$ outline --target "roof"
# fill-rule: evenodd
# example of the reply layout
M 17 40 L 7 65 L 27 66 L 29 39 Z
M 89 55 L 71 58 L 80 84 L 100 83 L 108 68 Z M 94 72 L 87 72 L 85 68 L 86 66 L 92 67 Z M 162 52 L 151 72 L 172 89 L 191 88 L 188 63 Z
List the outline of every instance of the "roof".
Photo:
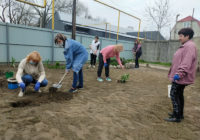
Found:
M 83 17 L 77 16 L 76 20 L 76 24 L 82 25 L 86 25 L 92 27 L 100 29 L 105 30 L 106 26 L 106 23 L 102 21 L 99 21 L 91 19 L 87 19 Z M 57 12 L 59 19 L 57 20 L 60 20 L 68 22 L 72 22 L 72 16 L 71 14 L 67 14 L 62 12 Z M 134 30 L 132 29 L 120 27 L 119 30 L 120 33 L 122 34 L 126 34 L 127 32 L 131 32 Z M 108 31 L 111 30 L 111 32 L 117 32 L 117 26 L 112 25 L 108 24 L 107 25 L 107 29 Z
M 146 39 L 153 40 L 158 40 L 159 37 L 159 40 L 165 40 L 165 39 L 160 32 L 156 31 L 147 31 L 143 32 L 140 32 L 140 35 L 138 35 L 142 38 L 145 38 L 146 35 Z M 137 36 L 138 32 L 127 32 L 128 36 L 129 35 Z
M 200 21 L 196 19 L 191 16 L 188 16 L 178 21 L 179 22 L 193 21 L 197 21 L 197 22 L 200 27 Z

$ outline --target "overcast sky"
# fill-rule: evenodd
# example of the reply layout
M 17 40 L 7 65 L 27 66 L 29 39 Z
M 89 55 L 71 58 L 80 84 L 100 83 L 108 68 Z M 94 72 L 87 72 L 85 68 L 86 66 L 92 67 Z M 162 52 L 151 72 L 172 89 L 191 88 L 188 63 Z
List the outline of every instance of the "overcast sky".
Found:
M 141 31 L 149 31 L 156 30 L 156 27 L 151 21 L 147 20 L 147 17 L 145 13 L 145 9 L 149 6 L 154 4 L 156 0 L 98 0 L 117 8 L 133 15 L 140 18 L 142 20 L 141 27 Z M 200 0 L 169 0 L 170 2 L 170 12 L 172 16 L 170 24 L 172 25 L 167 27 L 162 30 L 162 34 L 166 37 L 169 37 L 169 33 L 172 27 L 174 26 L 177 13 L 178 14 L 180 14 L 179 19 L 178 17 L 179 20 L 190 15 L 191 17 L 193 9 L 195 7 L 194 18 L 200 20 Z M 117 26 L 118 20 L 118 13 L 117 11 L 112 9 L 92 0 L 77 0 L 82 2 L 85 6 L 87 6 L 89 10 L 89 14 L 96 18 L 97 17 L 101 17 L 99 18 L 105 19 L 110 23 Z M 122 27 L 126 27 L 130 26 L 133 27 L 135 31 L 138 31 L 138 20 L 124 14 L 121 14 L 120 22 L 120 26 Z M 34 1 L 39 1 L 40 4 L 42 4 L 44 0 L 36 0 Z M 46 0 L 49 1 L 51 0 Z
M 155 0 L 99 0 L 101 1 L 108 4 L 113 6 L 121 10 L 131 14 L 142 19 L 141 30 L 154 30 L 156 29 L 151 22 L 147 20 L 147 16 L 145 14 L 145 8 L 149 6 L 150 5 L 154 5 Z M 180 14 L 179 18 L 177 19 L 181 19 L 190 15 L 192 15 L 193 8 L 195 8 L 194 17 L 200 20 L 200 0 L 170 0 L 170 11 L 172 15 L 171 26 L 171 27 L 166 27 L 161 33 L 165 36 L 169 36 L 169 32 L 172 27 L 175 23 L 176 15 Z M 87 6 L 89 10 L 89 13 L 94 17 L 99 17 L 104 18 L 109 22 L 114 25 L 117 25 L 118 16 L 118 12 L 108 7 L 103 6 L 102 4 L 98 3 L 93 0 L 79 0 Z M 134 27 L 134 30 L 138 31 L 138 22 L 137 20 L 123 14 L 121 14 L 120 25 L 120 26 L 125 27 L 131 26 Z

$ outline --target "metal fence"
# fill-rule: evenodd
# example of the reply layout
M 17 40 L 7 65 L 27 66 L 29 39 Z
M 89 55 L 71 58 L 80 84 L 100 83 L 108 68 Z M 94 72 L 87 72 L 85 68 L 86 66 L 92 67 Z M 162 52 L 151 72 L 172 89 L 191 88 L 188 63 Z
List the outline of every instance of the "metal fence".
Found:
M 71 38 L 71 33 L 69 32 L 58 31 L 58 30 L 45 29 L 34 27 L 5 23 L 0 23 L 0 62 L 11 62 L 11 61 L 13 57 L 16 61 L 16 62 L 20 62 L 26 55 L 33 51 L 37 51 L 41 54 L 43 61 L 48 60 L 53 62 L 56 61 L 65 61 L 65 59 L 63 55 L 63 48 L 60 48 L 54 44 L 54 38 L 57 33 L 61 33 L 65 34 L 68 38 Z M 127 59 L 131 59 L 133 58 L 131 50 L 133 46 L 133 42 L 118 40 L 104 38 L 100 38 L 101 45 L 101 49 L 107 46 L 108 45 L 119 43 L 124 45 L 124 50 L 120 55 L 120 57 L 123 57 Z M 89 53 L 89 46 L 94 38 L 94 36 L 85 35 L 79 34 L 76 35 L 76 40 L 78 41 L 85 46 Z M 90 60 L 90 55 L 89 58 Z

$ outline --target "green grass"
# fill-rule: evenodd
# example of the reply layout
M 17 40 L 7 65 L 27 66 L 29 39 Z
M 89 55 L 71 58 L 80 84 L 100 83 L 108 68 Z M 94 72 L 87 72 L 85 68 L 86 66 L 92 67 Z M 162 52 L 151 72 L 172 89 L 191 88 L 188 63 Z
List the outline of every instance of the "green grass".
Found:
M 60 62 L 55 62 L 55 64 L 50 64 L 49 58 L 48 60 L 45 60 L 44 62 L 44 66 L 45 66 L 50 69 L 64 69 L 67 67 L 64 65 L 60 64 Z

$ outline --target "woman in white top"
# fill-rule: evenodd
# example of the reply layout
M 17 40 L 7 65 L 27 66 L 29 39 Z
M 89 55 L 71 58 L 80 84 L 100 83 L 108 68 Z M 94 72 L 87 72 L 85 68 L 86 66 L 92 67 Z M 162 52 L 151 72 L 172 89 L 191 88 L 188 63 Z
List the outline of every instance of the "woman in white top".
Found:
M 21 90 L 18 96 L 21 97 L 24 95 L 25 89 L 30 83 L 34 83 L 35 85 L 34 87 L 35 91 L 39 91 L 40 87 L 44 87 L 47 86 L 48 82 L 45 78 L 45 74 L 44 67 L 42 62 L 41 57 L 39 53 L 35 51 L 32 51 L 27 57 L 22 60 L 21 61 L 18 67 L 18 72 L 17 70 L 16 78 L 18 82 L 21 89 Z
M 90 60 L 91 58 L 90 62 L 90 66 L 88 67 L 92 67 L 95 68 L 96 61 L 96 57 L 97 57 L 99 51 L 98 51 L 100 46 L 99 37 L 97 36 L 95 36 L 95 38 L 92 42 L 90 46 Z

